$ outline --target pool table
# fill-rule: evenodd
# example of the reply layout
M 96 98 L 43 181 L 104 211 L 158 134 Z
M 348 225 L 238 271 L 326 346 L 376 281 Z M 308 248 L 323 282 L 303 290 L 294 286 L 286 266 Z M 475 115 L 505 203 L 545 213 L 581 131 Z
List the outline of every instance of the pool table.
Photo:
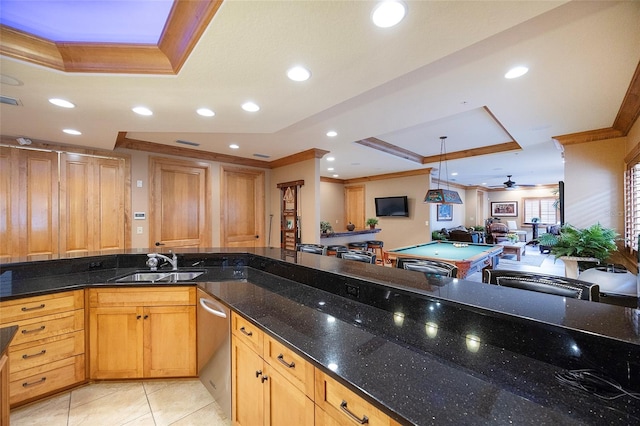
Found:
M 471 274 L 481 270 L 486 267 L 492 267 L 496 265 L 498 261 L 497 257 L 502 253 L 503 247 L 500 245 L 478 244 L 466 243 L 466 247 L 454 247 L 460 242 L 444 241 L 435 241 L 427 243 L 392 249 L 387 251 L 386 256 L 395 265 L 397 258 L 413 258 L 431 260 L 438 260 L 453 264 L 458 268 L 458 278 L 464 278 Z

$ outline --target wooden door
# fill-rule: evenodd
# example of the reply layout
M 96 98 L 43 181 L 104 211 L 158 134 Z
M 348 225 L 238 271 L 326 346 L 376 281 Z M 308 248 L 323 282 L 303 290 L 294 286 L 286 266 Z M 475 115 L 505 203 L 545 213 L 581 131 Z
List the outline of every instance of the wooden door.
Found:
M 357 185 L 353 186 L 348 186 L 344 188 L 345 200 L 345 215 L 346 213 L 345 223 L 352 223 L 360 230 L 365 229 L 365 189 L 364 185 Z
M 86 254 L 93 251 L 106 252 L 125 249 L 125 214 L 124 209 L 125 195 L 124 160 L 74 154 L 62 153 L 60 163 L 60 253 Z
M 158 243 L 164 245 L 166 249 L 173 247 L 188 247 L 201 248 L 210 246 L 210 233 L 209 229 L 211 196 L 209 188 L 210 168 L 206 163 L 151 157 L 150 162 L 150 203 L 149 224 L 150 230 L 149 247 L 153 247 Z
M 196 376 L 196 327 L 195 306 L 157 306 L 157 307 L 144 307 L 144 377 L 169 377 Z
M 269 379 L 264 383 L 267 386 L 265 408 L 265 419 L 267 419 L 269 425 L 285 425 L 314 426 L 314 402 L 287 380 L 270 365 L 265 362 L 265 372 Z
M 136 378 L 142 377 L 143 369 L 143 320 L 143 308 L 134 306 L 114 307 L 91 308 L 89 318 L 90 332 L 89 330 L 90 378 L 95 379 L 113 379 Z
M 246 345 L 233 337 L 232 342 L 232 418 L 234 425 L 243 426 L 255 426 L 264 424 L 268 424 L 264 415 L 264 393 L 266 388 L 261 381 L 263 374 L 263 359 Z
M 222 167 L 221 174 L 221 244 L 225 247 L 264 247 L 266 243 L 264 236 L 264 205 L 265 201 L 264 190 L 264 172 L 258 170 Z

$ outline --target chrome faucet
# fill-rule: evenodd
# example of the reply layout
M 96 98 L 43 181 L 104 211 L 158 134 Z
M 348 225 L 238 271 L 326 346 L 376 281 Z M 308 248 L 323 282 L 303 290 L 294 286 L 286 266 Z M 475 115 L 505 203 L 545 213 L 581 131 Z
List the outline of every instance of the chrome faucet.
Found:
M 158 253 L 150 253 L 146 255 L 150 258 L 146 261 L 146 265 L 150 267 L 151 271 L 156 271 L 159 262 L 158 259 L 163 259 L 167 261 L 172 266 L 172 270 L 174 271 L 178 270 L 178 260 L 177 255 L 170 250 L 169 253 L 173 256 L 170 258 L 165 255 Z

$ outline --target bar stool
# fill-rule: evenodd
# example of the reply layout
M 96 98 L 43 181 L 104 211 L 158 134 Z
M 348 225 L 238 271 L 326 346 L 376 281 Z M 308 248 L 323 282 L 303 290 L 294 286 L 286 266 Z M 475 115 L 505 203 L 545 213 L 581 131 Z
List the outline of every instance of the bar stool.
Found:
M 341 245 L 328 245 L 326 249 L 326 255 L 329 256 L 337 256 L 338 251 L 339 252 L 344 252 L 348 251 L 348 250 L 347 246 Z
M 366 242 L 368 251 L 372 251 L 380 261 L 383 261 L 383 241 L 375 240 L 371 240 Z
M 367 250 L 367 242 L 352 242 L 348 243 L 348 249 L 351 250 L 363 250 L 363 251 Z

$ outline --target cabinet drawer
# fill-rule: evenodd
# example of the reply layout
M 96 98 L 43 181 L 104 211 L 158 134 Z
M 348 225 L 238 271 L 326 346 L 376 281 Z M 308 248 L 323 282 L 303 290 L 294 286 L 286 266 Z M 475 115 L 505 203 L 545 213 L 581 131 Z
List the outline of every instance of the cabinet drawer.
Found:
M 166 306 L 189 305 L 195 305 L 196 297 L 196 292 L 195 287 L 164 287 L 124 288 L 111 288 L 89 289 L 89 301 L 90 307 L 114 307 L 137 306 Z
M 84 355 L 79 355 L 50 363 L 46 365 L 25 370 L 17 374 L 15 378 L 10 383 L 10 404 L 13 405 L 84 381 L 85 379 L 85 359 Z
M 265 336 L 264 341 L 264 358 L 272 367 L 278 371 L 297 388 L 304 393 L 312 400 L 314 399 L 314 367 L 295 352 L 269 336 Z
M 18 321 L 77 309 L 82 309 L 84 306 L 83 289 L 71 292 L 66 292 L 42 296 L 38 296 L 2 302 L 0 302 L 0 309 L 2 312 L 2 324 L 9 323 L 14 323 Z
M 368 424 L 372 426 L 383 425 L 390 426 L 394 426 L 398 424 L 385 414 L 363 399 L 359 396 L 318 369 L 316 369 L 316 374 L 315 381 L 316 387 L 315 402 L 324 412 L 323 414 L 330 416 L 340 424 L 356 424 L 365 423 L 364 418 L 366 417 Z
M 253 350 L 261 356 L 262 356 L 263 349 L 264 333 L 251 323 L 235 313 L 232 313 L 232 332 L 238 339 L 246 344 Z
M 27 369 L 69 357 L 84 353 L 84 331 L 79 331 L 49 338 L 40 341 L 27 343 L 10 347 L 10 381 L 15 380 L 14 373 Z
M 84 309 L 79 309 L 71 311 L 24 320 L 7 325 L 18 325 L 19 328 L 11 344 L 12 347 L 25 343 L 47 338 L 84 329 Z

